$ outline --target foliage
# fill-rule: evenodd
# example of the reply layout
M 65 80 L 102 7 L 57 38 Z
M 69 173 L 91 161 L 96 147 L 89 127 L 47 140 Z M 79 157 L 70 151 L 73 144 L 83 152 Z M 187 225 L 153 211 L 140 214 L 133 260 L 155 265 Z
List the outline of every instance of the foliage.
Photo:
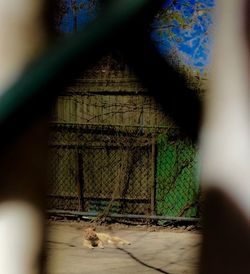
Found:
M 211 40 L 210 32 L 212 24 L 212 16 L 215 5 L 214 0 L 166 0 L 161 11 L 157 14 L 152 26 L 152 37 L 160 51 L 163 55 L 168 57 L 172 63 L 183 71 L 187 72 L 192 75 L 194 74 L 196 78 L 206 78 L 207 67 L 209 63 Z M 57 9 L 57 14 L 55 18 L 55 26 L 60 33 L 70 33 L 85 25 L 95 18 L 98 12 L 98 8 L 102 1 L 98 0 L 56 0 Z
M 56 7 L 55 26 L 56 30 L 60 33 L 71 33 L 75 31 L 80 27 L 84 26 L 95 18 L 97 12 L 99 1 L 97 0 L 56 0 Z
M 212 24 L 212 18 L 214 7 L 214 0 L 167 0 L 161 11 L 157 16 L 152 26 L 152 37 L 161 53 L 171 59 L 172 63 L 179 68 L 186 66 L 194 70 L 197 77 L 197 71 L 205 76 L 209 62 L 211 43 L 211 39 L 210 32 Z M 185 67 L 184 70 L 188 70 Z

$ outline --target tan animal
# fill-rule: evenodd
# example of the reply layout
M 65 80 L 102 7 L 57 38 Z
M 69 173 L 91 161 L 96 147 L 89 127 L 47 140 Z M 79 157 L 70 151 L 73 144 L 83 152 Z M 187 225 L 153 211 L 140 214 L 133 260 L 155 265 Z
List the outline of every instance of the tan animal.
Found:
M 83 234 L 84 238 L 83 241 L 83 246 L 93 249 L 95 247 L 104 248 L 104 245 L 105 243 L 110 244 L 119 245 L 117 244 L 126 245 L 124 244 L 130 245 L 131 243 L 118 237 L 113 237 L 105 233 L 97 233 L 95 230 L 95 228 L 88 228 L 84 230 Z

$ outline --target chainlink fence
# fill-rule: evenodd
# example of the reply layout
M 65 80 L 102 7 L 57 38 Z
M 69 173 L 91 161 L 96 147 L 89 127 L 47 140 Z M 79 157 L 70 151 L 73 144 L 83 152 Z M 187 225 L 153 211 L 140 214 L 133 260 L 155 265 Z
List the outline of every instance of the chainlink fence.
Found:
M 186 217 L 198 217 L 199 213 L 198 209 L 199 191 L 197 176 L 197 150 L 191 142 L 180 135 L 178 129 L 174 128 L 133 127 L 92 125 L 86 125 L 51 123 L 50 145 L 50 183 L 47 197 L 49 210 L 56 210 L 77 211 L 88 213 L 96 213 L 104 217 L 110 214 L 121 214 L 129 218 L 130 215 Z

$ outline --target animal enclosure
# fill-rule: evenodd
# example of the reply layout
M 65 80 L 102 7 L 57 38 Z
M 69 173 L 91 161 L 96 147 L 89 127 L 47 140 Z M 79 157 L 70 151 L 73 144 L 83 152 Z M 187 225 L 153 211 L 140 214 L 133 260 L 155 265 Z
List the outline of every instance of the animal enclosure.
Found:
M 162 112 L 160 107 L 141 85 L 121 60 L 117 60 L 112 56 L 107 56 L 98 65 L 88 71 L 77 80 L 60 95 L 54 108 L 51 125 L 50 148 L 50 186 L 48 194 L 48 208 L 52 210 L 65 210 L 104 214 L 114 213 L 130 215 L 186 217 L 198 217 L 198 198 L 199 188 L 196 177 L 197 167 L 196 148 L 186 137 L 182 136 L 179 130 L 166 115 Z

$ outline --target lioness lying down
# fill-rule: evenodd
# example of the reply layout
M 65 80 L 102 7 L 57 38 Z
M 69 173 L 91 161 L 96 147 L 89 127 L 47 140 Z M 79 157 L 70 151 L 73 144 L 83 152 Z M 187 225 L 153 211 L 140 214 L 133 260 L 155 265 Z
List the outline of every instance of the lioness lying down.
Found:
M 97 233 L 95 230 L 95 228 L 88 228 L 83 231 L 83 246 L 93 249 L 95 247 L 104 248 L 104 245 L 105 243 L 110 244 L 119 245 L 117 244 L 126 245 L 124 244 L 130 245 L 130 242 L 129 242 L 118 237 L 113 237 L 107 234 L 103 233 Z

